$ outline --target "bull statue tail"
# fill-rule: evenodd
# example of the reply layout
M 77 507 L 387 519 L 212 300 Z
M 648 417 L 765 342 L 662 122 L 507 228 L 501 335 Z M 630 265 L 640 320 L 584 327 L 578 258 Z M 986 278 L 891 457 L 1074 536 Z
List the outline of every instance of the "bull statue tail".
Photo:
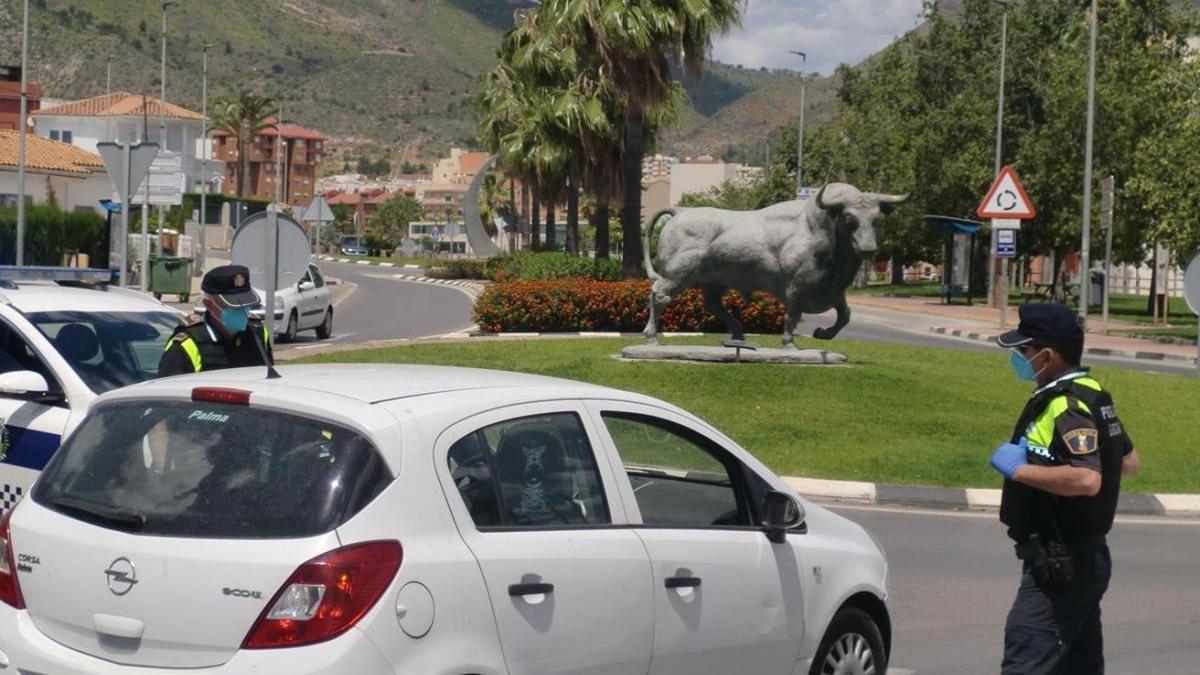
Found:
M 653 266 L 650 245 L 650 241 L 653 237 L 654 231 L 660 220 L 666 215 L 675 216 L 677 212 L 673 207 L 659 211 L 649 221 L 647 225 L 642 231 L 642 238 L 644 265 L 647 274 L 651 281 L 661 278 Z

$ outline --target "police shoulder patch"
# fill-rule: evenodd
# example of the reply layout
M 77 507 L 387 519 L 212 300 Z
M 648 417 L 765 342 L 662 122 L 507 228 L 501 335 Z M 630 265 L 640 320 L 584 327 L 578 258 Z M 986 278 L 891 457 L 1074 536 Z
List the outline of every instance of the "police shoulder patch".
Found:
M 1096 429 L 1092 428 L 1078 428 L 1066 432 L 1062 434 L 1062 440 L 1073 455 L 1086 455 L 1094 453 L 1098 450 L 1098 433 Z

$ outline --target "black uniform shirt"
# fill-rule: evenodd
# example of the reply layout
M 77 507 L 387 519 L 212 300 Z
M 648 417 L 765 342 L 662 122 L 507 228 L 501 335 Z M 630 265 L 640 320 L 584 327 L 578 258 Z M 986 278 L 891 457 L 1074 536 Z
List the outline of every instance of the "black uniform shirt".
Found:
M 188 338 L 194 341 L 201 356 L 201 371 L 208 371 L 229 368 L 260 366 L 266 365 L 253 332 L 257 331 L 261 335 L 263 328 L 260 322 L 251 322 L 246 330 L 222 341 L 214 328 L 202 322 L 181 325 L 173 336 L 160 360 L 158 376 L 163 377 L 197 372 L 192 360 L 182 343 Z M 273 359 L 270 347 L 263 339 L 268 358 Z

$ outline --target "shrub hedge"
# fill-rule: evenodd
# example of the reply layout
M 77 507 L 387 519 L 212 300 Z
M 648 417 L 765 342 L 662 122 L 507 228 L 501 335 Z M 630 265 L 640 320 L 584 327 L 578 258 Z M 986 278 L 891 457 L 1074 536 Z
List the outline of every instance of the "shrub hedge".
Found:
M 474 317 L 481 330 L 492 333 L 507 332 L 641 331 L 648 320 L 649 280 L 607 281 L 574 278 L 557 280 L 511 281 L 491 284 L 480 296 L 475 304 Z M 737 293 L 729 292 L 723 299 L 723 305 L 742 322 L 746 332 L 770 333 L 781 332 L 786 312 L 784 305 L 769 294 L 757 293 L 746 303 Z M 727 329 L 719 320 L 704 309 L 703 297 L 698 290 L 691 290 L 675 297 L 662 314 L 660 331 L 679 331 L 723 332 Z
M 68 249 L 88 254 L 92 266 L 99 266 L 106 258 L 106 251 L 102 251 L 106 224 L 105 219 L 92 212 L 64 212 L 55 206 L 38 204 L 29 206 L 25 212 L 25 263 L 29 265 L 45 265 L 56 266 L 62 264 L 62 256 Z M 16 257 L 16 207 L 0 208 L 0 264 L 14 264 Z
M 454 259 L 439 263 L 426 269 L 426 276 L 441 279 L 459 279 L 482 280 L 487 278 L 484 260 Z
M 619 280 L 622 275 L 620 260 L 576 257 L 560 252 L 532 252 L 522 251 L 495 257 L 487 262 L 486 270 L 487 278 L 493 281 L 500 282 L 516 280 L 543 280 L 573 278 L 587 278 L 599 280 Z

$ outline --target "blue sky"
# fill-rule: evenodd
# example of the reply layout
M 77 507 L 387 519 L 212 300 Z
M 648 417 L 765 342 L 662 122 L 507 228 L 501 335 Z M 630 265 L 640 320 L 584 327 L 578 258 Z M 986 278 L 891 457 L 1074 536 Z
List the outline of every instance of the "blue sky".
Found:
M 807 70 L 829 74 L 842 62 L 854 64 L 885 46 L 917 25 L 922 6 L 922 0 L 749 0 L 741 29 L 717 40 L 712 57 L 722 62 L 756 67 L 799 69 L 800 58 L 789 53 L 789 49 L 808 52 Z

